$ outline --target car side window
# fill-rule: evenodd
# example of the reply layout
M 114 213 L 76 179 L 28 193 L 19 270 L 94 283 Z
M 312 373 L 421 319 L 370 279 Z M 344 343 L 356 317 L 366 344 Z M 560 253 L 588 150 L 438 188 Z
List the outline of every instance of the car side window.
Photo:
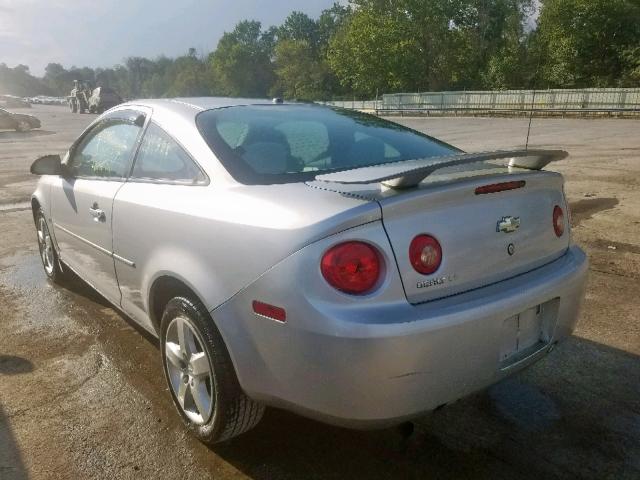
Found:
M 76 177 L 117 178 L 123 178 L 127 176 L 131 158 L 140 130 L 139 126 L 129 122 L 121 121 L 112 121 L 100 126 L 84 138 L 78 146 L 74 149 L 69 166 L 71 174 Z
M 198 184 L 206 183 L 206 177 L 202 171 L 180 145 L 154 123 L 150 123 L 145 133 L 139 151 L 137 153 L 131 179 Z

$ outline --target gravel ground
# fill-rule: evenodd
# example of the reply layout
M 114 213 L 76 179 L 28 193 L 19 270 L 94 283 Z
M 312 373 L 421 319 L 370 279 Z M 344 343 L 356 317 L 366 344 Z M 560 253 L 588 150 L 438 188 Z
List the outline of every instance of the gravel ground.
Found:
M 30 211 L 23 209 L 36 181 L 28 173 L 29 163 L 39 155 L 64 151 L 94 116 L 71 114 L 61 107 L 40 106 L 28 111 L 42 119 L 43 129 L 28 133 L 0 132 L 0 406 L 0 479 L 97 478 L 418 478 L 540 478 L 639 479 L 640 467 L 640 122 L 625 120 L 533 119 L 531 147 L 562 147 L 573 155 L 556 166 L 567 178 L 566 190 L 573 210 L 573 238 L 589 252 L 592 268 L 581 321 L 575 335 L 535 366 L 495 386 L 417 420 L 415 434 L 404 443 L 396 430 L 363 432 L 334 428 L 281 411 L 269 410 L 259 427 L 229 444 L 209 450 L 185 433 L 175 413 L 162 377 L 157 344 L 77 279 L 64 288 L 48 284 L 41 269 Z M 472 151 L 525 145 L 527 119 L 448 118 L 402 118 L 396 120 Z

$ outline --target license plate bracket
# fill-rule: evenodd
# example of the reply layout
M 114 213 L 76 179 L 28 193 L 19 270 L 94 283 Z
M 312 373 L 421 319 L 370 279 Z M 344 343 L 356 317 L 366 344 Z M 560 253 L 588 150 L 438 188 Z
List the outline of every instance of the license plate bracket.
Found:
M 551 339 L 557 316 L 557 307 L 560 299 L 554 299 L 523 311 L 506 319 L 502 325 L 499 357 L 501 364 L 508 365 L 522 359 L 548 345 Z

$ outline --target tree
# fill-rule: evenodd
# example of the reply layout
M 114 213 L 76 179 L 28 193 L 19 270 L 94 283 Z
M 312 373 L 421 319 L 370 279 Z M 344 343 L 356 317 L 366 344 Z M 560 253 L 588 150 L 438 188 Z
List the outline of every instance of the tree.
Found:
M 364 96 L 374 95 L 377 90 L 384 92 L 406 90 L 412 90 L 419 87 L 419 79 L 424 73 L 426 67 L 418 40 L 410 31 L 410 18 L 397 2 L 390 1 L 384 5 L 378 5 L 373 2 L 360 3 L 350 18 L 336 34 L 331 38 L 328 51 L 328 61 L 331 68 L 344 86 Z
M 319 32 L 318 23 L 304 13 L 297 11 L 293 11 L 285 20 L 282 26 L 277 29 L 278 40 L 297 41 L 306 43 L 311 52 L 315 52 L 319 45 Z
M 436 0 L 427 2 L 419 0 L 352 0 L 354 9 L 348 20 L 332 37 L 328 60 L 342 83 L 369 97 L 377 91 L 412 91 L 478 87 L 485 81 L 503 86 L 517 82 L 517 72 L 512 66 L 523 54 L 522 49 L 526 42 L 523 25 L 526 11 L 531 5 L 530 0 Z
M 271 59 L 273 51 L 273 31 L 262 32 L 261 23 L 257 21 L 243 21 L 238 23 L 232 32 L 225 32 L 219 42 L 216 51 L 209 57 L 217 87 L 222 94 L 234 96 L 248 96 L 265 97 L 270 90 L 274 82 L 274 71 Z
M 334 6 L 322 12 L 318 21 L 312 19 L 303 13 L 294 11 L 287 18 L 281 27 L 277 28 L 277 42 L 274 49 L 274 64 L 277 80 L 272 92 L 276 95 L 294 99 L 309 100 L 323 100 L 328 99 L 339 90 L 339 83 L 336 77 L 329 67 L 326 56 L 329 40 L 350 9 L 336 4 Z
M 318 28 L 318 42 L 323 55 L 326 55 L 326 50 L 328 49 L 331 38 L 343 27 L 350 17 L 352 13 L 352 10 L 350 6 L 344 6 L 339 3 L 334 3 L 333 6 L 322 11 L 317 22 Z
M 211 93 L 211 84 L 207 64 L 195 56 L 195 50 L 190 49 L 189 53 L 185 56 L 180 57 L 176 59 L 167 71 L 167 75 L 170 79 L 169 84 L 169 88 L 165 91 L 168 96 L 203 96 Z
M 636 0 L 544 0 L 538 22 L 537 38 L 544 61 L 541 67 L 543 80 L 550 87 L 597 87 L 616 86 L 622 84 L 633 84 L 633 56 L 634 49 L 640 45 L 640 2 Z
M 149 78 L 155 71 L 155 66 L 154 62 L 144 57 L 129 57 L 125 59 L 125 64 L 129 74 L 128 91 L 131 97 L 135 98 L 140 96 L 142 92 L 142 86 L 146 78 Z
M 31 75 L 27 66 L 23 65 L 19 65 L 13 68 L 9 67 L 5 63 L 0 63 L 0 94 L 9 94 L 19 96 L 23 96 L 43 94 L 51 94 L 51 90 L 39 79 Z
M 275 51 L 275 72 L 277 76 L 277 81 L 274 91 L 276 95 L 299 100 L 321 100 L 327 98 L 329 94 L 330 73 L 326 64 L 318 58 L 312 46 L 305 40 L 280 40 L 276 46 Z

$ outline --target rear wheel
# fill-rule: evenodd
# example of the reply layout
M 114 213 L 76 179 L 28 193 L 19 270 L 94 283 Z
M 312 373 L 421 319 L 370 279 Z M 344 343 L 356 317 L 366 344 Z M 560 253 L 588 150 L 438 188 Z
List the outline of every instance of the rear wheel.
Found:
M 61 269 L 57 254 L 48 227 L 45 216 L 41 209 L 39 209 L 36 218 L 36 228 L 39 251 L 41 259 L 46 275 L 53 281 L 57 283 L 61 282 L 65 276 L 65 272 Z
M 265 407 L 247 397 L 240 387 L 228 352 L 220 334 L 205 307 L 199 302 L 186 297 L 174 297 L 167 305 L 161 321 L 161 353 L 164 372 L 174 403 L 187 427 L 198 439 L 207 444 L 213 444 L 230 439 L 254 427 L 261 420 Z

